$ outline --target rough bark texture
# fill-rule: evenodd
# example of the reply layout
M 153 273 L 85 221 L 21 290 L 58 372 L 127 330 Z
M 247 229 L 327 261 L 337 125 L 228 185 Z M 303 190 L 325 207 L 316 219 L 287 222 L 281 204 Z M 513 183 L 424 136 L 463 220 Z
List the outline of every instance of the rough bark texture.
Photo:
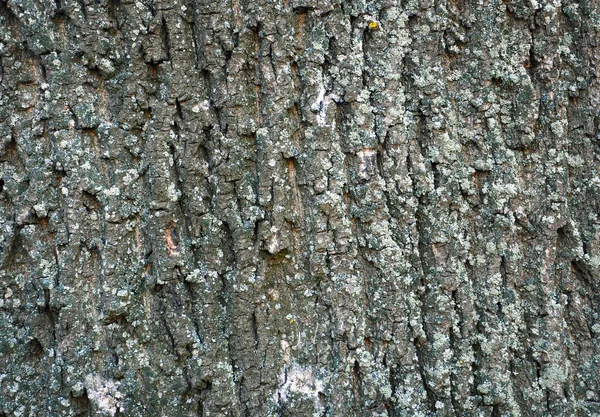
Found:
M 599 193 L 600 7 L 597 1 L 361 0 L 0 0 L 0 416 L 600 416 L 600 246 Z

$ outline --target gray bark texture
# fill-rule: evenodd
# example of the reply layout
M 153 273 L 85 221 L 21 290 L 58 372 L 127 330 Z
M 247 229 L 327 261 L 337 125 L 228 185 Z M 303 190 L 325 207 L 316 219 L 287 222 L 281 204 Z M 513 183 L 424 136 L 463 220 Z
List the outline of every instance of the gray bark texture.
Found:
M 600 416 L 600 81 L 600 3 L 595 0 L 0 0 L 0 416 L 168 416 L 371 416 Z

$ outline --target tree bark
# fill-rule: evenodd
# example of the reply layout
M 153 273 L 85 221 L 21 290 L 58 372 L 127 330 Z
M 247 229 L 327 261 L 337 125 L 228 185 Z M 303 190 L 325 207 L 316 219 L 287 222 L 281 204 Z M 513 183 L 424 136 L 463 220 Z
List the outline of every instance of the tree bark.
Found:
M 600 6 L 597 1 L 377 0 L 0 0 L 0 416 L 600 416 L 600 239 L 599 200 Z

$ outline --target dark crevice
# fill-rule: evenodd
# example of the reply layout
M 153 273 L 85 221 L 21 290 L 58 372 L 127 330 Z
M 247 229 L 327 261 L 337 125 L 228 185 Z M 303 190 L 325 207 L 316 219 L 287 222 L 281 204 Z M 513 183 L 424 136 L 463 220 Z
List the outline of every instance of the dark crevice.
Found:
M 427 277 L 435 273 L 435 258 L 431 246 L 431 224 L 426 213 L 424 213 L 423 208 L 427 207 L 427 203 L 422 195 L 419 199 L 416 215 L 416 228 L 419 235 L 418 246 L 419 256 L 417 260 L 420 264 L 415 266 L 420 268 L 420 286 L 424 288 L 425 286 L 426 277 Z
M 423 352 L 424 348 L 414 339 L 415 354 L 416 353 L 418 365 L 418 371 L 420 375 L 422 381 L 422 385 L 425 391 L 427 399 L 428 407 L 434 414 L 436 410 L 435 405 L 437 401 L 437 396 L 434 390 L 429 387 L 428 380 L 426 373 L 425 352 Z
M 481 346 L 478 341 L 471 345 L 471 349 L 473 353 L 474 360 L 471 369 L 474 379 L 473 384 L 471 384 L 471 396 L 474 398 L 480 397 L 480 395 L 476 388 L 480 382 L 479 379 L 480 371 L 480 367 L 482 360 L 483 353 Z M 479 323 L 476 327 L 480 327 Z
M 535 86 L 537 84 L 536 71 L 538 65 L 539 65 L 536 59 L 535 54 L 535 37 L 533 31 L 531 34 L 531 42 L 529 50 L 529 56 L 528 61 L 524 62 L 524 66 L 528 73 L 531 81 Z
M 323 392 L 318 392 L 318 395 L 319 403 L 322 409 L 321 417 L 326 417 L 329 413 L 329 403 L 326 396 Z
M 85 0 L 78 0 L 78 1 L 80 8 L 84 21 L 86 21 L 88 20 L 87 9 L 85 4 Z
M 56 330 L 58 318 L 59 311 L 56 309 L 51 307 L 50 302 L 50 289 L 43 289 L 44 297 L 44 304 L 43 311 L 48 319 L 50 324 L 51 329 L 52 341 L 53 346 L 56 346 L 57 338 Z
M 506 257 L 501 255 L 501 259 L 499 271 L 501 275 L 503 283 L 503 288 L 507 289 L 508 284 L 507 279 L 508 281 L 507 272 L 507 268 Z
M 293 12 L 298 15 L 305 15 L 314 10 L 314 8 L 309 6 L 294 6 L 292 9 Z
M 397 367 L 392 365 L 389 369 L 389 381 L 391 389 L 391 398 L 394 399 L 396 397 L 397 387 Z M 393 400 L 392 401 L 387 401 L 385 405 L 386 410 L 389 417 L 396 417 L 396 411 L 394 405 Z
M 353 369 L 353 384 L 354 402 L 354 406 L 355 412 L 357 416 L 362 416 L 362 405 L 361 398 L 363 398 L 362 393 L 362 376 L 359 362 L 355 359 Z
M 223 54 L 225 58 L 225 66 L 227 66 L 232 56 L 232 50 L 228 49 L 224 47 L 223 48 Z
M 431 162 L 431 168 L 433 176 L 434 182 L 434 186 L 436 189 L 439 188 L 441 180 L 441 175 L 440 171 L 438 167 L 438 163 Z
M 165 318 L 163 314 L 163 319 L 162 317 L 164 327 L 166 331 L 166 333 L 170 342 L 172 353 L 177 356 L 178 359 L 182 358 L 177 348 L 176 342 L 174 337 L 169 326 L 168 325 L 166 317 Z
M 6 0 L 0 0 L 0 16 L 3 16 L 6 20 L 11 29 L 16 28 L 18 27 L 19 23 L 18 19 L 17 18 L 10 7 L 8 5 L 8 1 Z
M 175 100 L 177 112 L 178 117 L 183 121 L 184 119 L 184 117 L 181 105 L 178 99 L 176 98 Z
M 454 413 L 458 413 L 461 408 L 457 401 L 456 394 L 457 394 L 456 389 L 459 384 L 458 377 L 456 373 L 452 373 L 450 376 L 450 382 L 451 388 L 450 397 L 451 403 L 453 407 Z M 457 290 L 451 291 L 451 295 L 453 302 L 453 308 L 459 318 L 458 328 L 461 333 L 462 329 L 460 325 L 460 302 L 458 298 Z M 451 328 L 449 331 L 450 349 L 454 352 L 460 351 L 460 347 L 457 342 L 457 338 L 453 329 Z
M 88 417 L 92 414 L 91 407 L 91 403 L 88 396 L 87 390 L 84 389 L 83 394 L 76 397 L 71 394 L 70 401 L 71 405 L 76 411 L 75 417 Z M 2 414 L 0 414 L 0 417 L 2 417 Z
M 171 49 L 170 36 L 168 27 L 164 14 L 162 16 L 161 22 L 162 26 L 161 35 L 166 56 L 171 65 L 173 68 L 173 64 L 171 56 Z
M 30 358 L 39 358 L 42 356 L 43 352 L 43 347 L 39 340 L 35 338 L 34 338 L 26 344 L 26 355 Z
M 282 394 L 278 392 L 277 411 L 277 416 L 282 417 L 286 416 L 285 415 L 285 405 L 282 400 L 281 395 Z
M 24 168 L 24 166 L 19 155 L 18 146 L 14 136 L 5 144 L 4 149 L 0 150 L 1 151 L 0 156 L 0 162 L 10 162 L 16 164 L 18 164 L 20 168 Z
M 233 316 L 234 302 L 234 293 L 233 284 L 226 278 L 227 271 L 222 271 L 219 275 L 221 282 L 221 288 L 217 297 L 224 311 L 224 318 L 221 333 L 225 339 L 227 353 L 233 374 L 233 380 L 236 386 L 236 391 L 240 405 L 244 404 L 242 398 L 243 376 L 237 381 L 238 371 L 238 367 L 236 361 L 236 354 L 235 341 L 232 340 L 232 328 L 231 317 Z M 229 225 L 226 220 L 223 224 L 224 239 L 222 248 L 224 253 L 224 264 L 229 265 L 233 269 L 237 268 L 238 262 L 235 250 L 235 241 Z
M 47 77 L 47 70 L 45 65 L 40 61 L 39 60 L 39 65 L 41 76 L 41 80 L 44 82 L 46 82 L 48 78 Z
M 190 20 L 190 24 L 191 36 L 193 46 L 194 58 L 194 67 L 197 71 L 199 68 L 200 55 L 201 53 L 198 46 L 197 36 L 197 30 L 195 20 L 196 19 L 192 16 Z M 190 9 L 190 7 L 187 8 Z
M 372 341 L 370 337 L 366 337 L 363 339 L 366 349 L 366 350 L 370 352 L 372 348 Z
M 87 191 L 83 190 L 82 193 L 82 203 L 88 212 L 90 212 L 98 209 L 100 205 L 100 202 L 97 197 L 93 194 Z
M 277 79 L 277 71 L 275 63 L 275 56 L 273 50 L 273 44 L 269 43 L 268 47 L 268 51 L 269 63 L 271 67 L 272 72 L 275 79 L 276 81 Z
M 598 284 L 598 280 L 594 278 L 592 274 L 585 264 L 581 261 L 577 260 L 573 260 L 571 263 L 571 270 L 576 278 L 587 287 L 595 294 L 599 289 L 600 285 Z
M 258 327 L 257 320 L 255 312 L 253 312 L 251 317 L 252 327 L 252 331 L 254 339 L 254 345 L 255 349 L 258 349 L 259 344 L 259 340 Z
M 102 321 L 103 326 L 107 326 L 111 324 L 116 324 L 120 326 L 126 324 L 126 320 L 124 315 L 122 314 L 111 314 L 109 313 Z
M 119 30 L 123 27 L 123 23 L 120 18 L 125 15 L 122 10 L 121 0 L 107 0 L 107 13 L 110 19 L 114 21 L 116 29 Z

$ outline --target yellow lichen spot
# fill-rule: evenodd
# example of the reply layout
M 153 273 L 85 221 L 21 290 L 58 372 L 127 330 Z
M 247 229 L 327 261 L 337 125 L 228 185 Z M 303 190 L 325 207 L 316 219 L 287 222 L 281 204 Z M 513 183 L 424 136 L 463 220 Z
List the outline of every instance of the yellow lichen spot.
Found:
M 294 324 L 295 322 L 295 321 L 293 318 L 289 320 L 290 324 Z
M 369 26 L 369 29 L 374 30 L 378 29 L 379 28 L 379 24 L 375 21 L 371 21 L 368 26 Z
M 463 365 L 461 364 L 465 363 L 461 360 L 460 359 L 459 364 Z

